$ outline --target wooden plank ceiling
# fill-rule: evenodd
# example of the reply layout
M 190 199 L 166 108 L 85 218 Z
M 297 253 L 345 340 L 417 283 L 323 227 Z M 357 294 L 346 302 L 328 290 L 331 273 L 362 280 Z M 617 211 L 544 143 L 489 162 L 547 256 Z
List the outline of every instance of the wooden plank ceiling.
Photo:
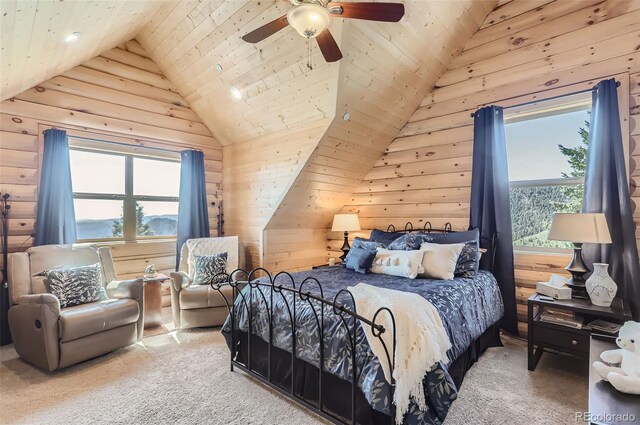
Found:
M 0 37 L 1 41 L 0 68 L 0 101 L 7 99 L 105 52 L 134 37 L 150 16 L 164 1 L 127 0 L 67 1 L 40 0 L 36 1 L 14 0 L 1 0 L 0 5 Z M 63 38 L 74 32 L 81 32 L 80 38 L 72 43 L 66 43 Z

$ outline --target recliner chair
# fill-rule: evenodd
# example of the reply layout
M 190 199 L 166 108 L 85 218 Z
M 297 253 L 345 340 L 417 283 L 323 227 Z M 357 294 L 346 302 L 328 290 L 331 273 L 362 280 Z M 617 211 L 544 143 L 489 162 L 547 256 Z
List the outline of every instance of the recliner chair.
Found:
M 103 247 L 99 248 L 94 244 L 75 244 L 71 245 L 48 245 L 29 248 L 26 252 L 10 254 L 8 258 L 8 278 L 10 307 L 8 315 L 10 329 L 16 351 L 22 359 L 45 370 L 53 371 L 99 356 L 142 340 L 144 324 L 144 285 L 142 279 L 117 281 L 110 248 Z M 101 263 L 108 300 L 61 308 L 58 298 L 47 291 L 45 277 L 38 274 L 46 270 L 90 265 Z
M 217 290 L 212 289 L 210 285 L 190 285 L 193 277 L 193 272 L 190 262 L 193 255 L 209 255 L 227 252 L 228 256 L 227 261 L 226 272 L 230 273 L 239 268 L 244 268 L 245 264 L 244 246 L 237 236 L 191 239 L 186 241 L 182 247 L 178 272 L 170 274 L 172 279 L 171 294 L 171 301 L 174 325 L 176 329 L 219 326 L 223 324 L 228 314 L 228 309 L 224 299 Z M 221 289 L 228 302 L 232 303 L 232 290 L 228 285 Z

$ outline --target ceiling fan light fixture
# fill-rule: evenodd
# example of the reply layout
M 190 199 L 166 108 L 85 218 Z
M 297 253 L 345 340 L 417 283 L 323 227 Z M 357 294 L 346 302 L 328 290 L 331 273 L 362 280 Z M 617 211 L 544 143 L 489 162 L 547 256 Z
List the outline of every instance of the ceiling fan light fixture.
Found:
M 290 9 L 287 15 L 287 21 L 300 35 L 306 38 L 315 38 L 323 31 L 328 28 L 330 21 L 330 17 L 329 12 L 326 8 L 314 3 L 304 3 Z

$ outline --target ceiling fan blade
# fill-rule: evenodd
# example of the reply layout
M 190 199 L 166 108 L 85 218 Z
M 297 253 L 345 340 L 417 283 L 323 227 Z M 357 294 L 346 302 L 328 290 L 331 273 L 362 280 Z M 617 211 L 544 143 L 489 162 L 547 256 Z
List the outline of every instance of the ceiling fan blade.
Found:
M 335 62 L 339 60 L 343 57 L 338 45 L 329 30 L 325 28 L 316 38 L 319 47 L 324 57 L 327 62 Z
M 279 18 L 264 25 L 248 33 L 242 37 L 243 40 L 250 43 L 257 43 L 261 41 L 274 34 L 288 25 L 287 17 L 288 16 L 284 15 Z
M 333 17 L 351 18 L 376 21 L 389 22 L 398 22 L 404 15 L 405 11 L 404 4 L 400 3 L 378 3 L 366 2 L 354 3 L 332 2 L 327 6 Z

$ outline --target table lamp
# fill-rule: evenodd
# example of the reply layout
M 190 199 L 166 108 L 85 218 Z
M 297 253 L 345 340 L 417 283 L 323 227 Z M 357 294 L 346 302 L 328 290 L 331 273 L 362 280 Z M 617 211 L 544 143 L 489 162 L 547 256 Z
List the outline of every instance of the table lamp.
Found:
M 357 214 L 335 214 L 333 220 L 332 231 L 344 231 L 344 242 L 341 248 L 343 254 L 340 258 L 343 263 L 350 249 L 348 238 L 348 231 L 357 231 L 361 230 Z
M 565 269 L 571 273 L 572 277 L 568 279 L 567 284 L 572 290 L 572 296 L 575 298 L 589 298 L 585 287 L 585 280 L 584 275 L 590 271 L 590 270 L 584 262 L 582 256 L 582 243 L 612 243 L 605 215 L 601 213 L 555 213 L 553 217 L 550 231 L 548 236 L 548 240 L 573 242 L 574 250 L 573 257 L 570 263 Z

